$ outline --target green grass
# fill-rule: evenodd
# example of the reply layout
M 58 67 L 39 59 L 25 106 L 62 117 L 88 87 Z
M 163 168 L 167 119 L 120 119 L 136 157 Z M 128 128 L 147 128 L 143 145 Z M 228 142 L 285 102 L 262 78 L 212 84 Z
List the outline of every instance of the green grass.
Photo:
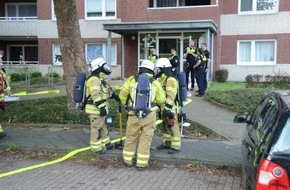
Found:
M 235 82 L 218 83 L 214 82 L 215 83 L 212 83 L 209 90 L 206 94 L 205 99 L 210 102 L 219 106 L 238 113 L 251 113 L 255 108 L 255 107 L 264 96 L 268 93 L 274 89 L 272 88 L 247 88 L 245 87 L 245 83 Z
M 246 88 L 246 84 L 241 82 L 229 82 L 231 81 L 223 83 L 212 82 L 210 86 L 210 90 L 223 90 L 221 91 L 228 90 L 235 90 L 244 89 Z

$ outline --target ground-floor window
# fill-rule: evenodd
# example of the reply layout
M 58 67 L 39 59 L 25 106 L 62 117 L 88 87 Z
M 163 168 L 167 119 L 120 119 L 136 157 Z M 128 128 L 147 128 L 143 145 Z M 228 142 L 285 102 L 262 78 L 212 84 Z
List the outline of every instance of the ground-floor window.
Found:
M 8 56 L 7 63 L 12 64 L 38 64 L 38 46 L 36 45 L 8 45 Z
M 237 46 L 237 51 L 238 49 L 237 55 L 238 65 L 272 65 L 276 64 L 276 47 L 277 45 L 276 40 L 245 40 L 241 41 L 238 41 Z
M 86 49 L 86 59 L 89 61 L 91 61 L 95 59 L 100 56 L 103 56 L 107 61 L 108 59 L 107 50 L 108 46 L 107 44 L 91 43 L 87 43 L 85 47 Z M 111 44 L 110 55 L 110 62 L 113 66 L 117 65 L 116 56 L 117 58 L 117 48 L 116 44 Z
M 62 61 L 60 48 L 60 44 L 59 44 L 55 43 L 57 44 L 53 44 L 53 56 L 52 54 L 53 58 L 53 65 L 55 66 L 62 65 Z

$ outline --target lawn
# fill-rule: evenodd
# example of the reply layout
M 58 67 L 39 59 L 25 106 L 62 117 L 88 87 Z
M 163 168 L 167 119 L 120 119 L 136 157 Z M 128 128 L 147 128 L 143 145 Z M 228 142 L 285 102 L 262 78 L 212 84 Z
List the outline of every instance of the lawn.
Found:
M 219 83 L 213 82 L 210 86 L 210 88 L 206 94 L 205 99 L 210 102 L 214 104 L 232 111 L 239 113 L 251 113 L 260 100 L 269 92 L 273 90 L 273 88 L 246 88 L 245 83 L 237 82 L 233 82 Z

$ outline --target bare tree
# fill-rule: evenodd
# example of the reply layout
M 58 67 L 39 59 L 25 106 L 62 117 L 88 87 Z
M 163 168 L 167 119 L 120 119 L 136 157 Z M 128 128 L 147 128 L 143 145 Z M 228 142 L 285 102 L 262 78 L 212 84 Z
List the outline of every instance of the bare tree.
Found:
M 57 20 L 57 24 L 59 40 L 62 58 L 62 62 L 64 71 L 64 75 L 66 83 L 66 87 L 68 102 L 68 109 L 73 111 L 75 104 L 73 101 L 73 93 L 76 76 L 77 72 L 87 72 L 87 65 L 85 59 L 83 47 L 83 43 L 81 37 L 80 28 L 76 9 L 76 5 L 75 0 L 54 0 L 54 8 Z

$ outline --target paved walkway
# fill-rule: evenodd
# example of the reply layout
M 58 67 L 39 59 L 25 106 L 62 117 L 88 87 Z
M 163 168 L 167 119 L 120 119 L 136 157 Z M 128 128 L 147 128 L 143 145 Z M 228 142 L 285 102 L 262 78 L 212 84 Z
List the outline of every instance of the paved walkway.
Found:
M 63 163 L 54 165 L 27 172 L 26 172 L 0 179 L 0 189 L 7 190 L 84 190 L 141 190 L 182 190 L 242 190 L 241 181 L 240 176 L 230 174 L 230 173 L 204 171 L 202 172 L 191 172 L 187 170 L 168 166 L 163 167 L 158 170 L 149 169 L 149 170 L 143 172 L 139 172 L 134 168 L 126 168 L 122 167 L 101 169 L 94 166 L 81 165 L 73 163 L 65 162 Z M 8 161 L 0 163 L 0 166 L 9 165 L 18 168 L 35 164 L 35 161 L 30 160 L 24 161 L 19 160 L 15 161 Z M 0 174 L 4 168 L 0 167 Z

